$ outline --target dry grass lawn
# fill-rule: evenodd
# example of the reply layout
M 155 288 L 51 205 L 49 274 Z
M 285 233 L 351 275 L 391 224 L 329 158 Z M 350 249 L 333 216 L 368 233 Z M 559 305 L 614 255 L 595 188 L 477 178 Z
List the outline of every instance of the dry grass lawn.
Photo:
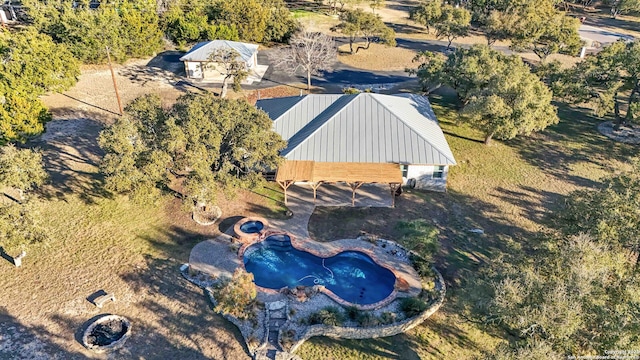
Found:
M 417 67 L 412 61 L 416 54 L 416 52 L 412 50 L 396 47 L 391 47 L 376 43 L 370 44 L 370 49 L 365 49 L 355 52 L 359 45 L 365 47 L 365 43 L 353 43 L 354 54 L 349 54 L 349 44 L 342 45 L 338 49 L 339 51 L 338 60 L 343 63 L 352 67 L 366 70 L 377 71 L 402 71 L 408 68 Z
M 235 327 L 214 313 L 202 290 L 183 279 L 178 270 L 181 264 L 186 263 L 191 249 L 198 242 L 217 235 L 241 217 L 253 214 L 269 217 L 278 216 L 283 210 L 280 192 L 268 187 L 256 193 L 242 192 L 236 199 L 220 200 L 224 222 L 208 227 L 196 225 L 182 209 L 180 200 L 168 195 L 157 204 L 141 205 L 104 191 L 98 169 L 101 153 L 96 141 L 99 131 L 114 119 L 117 108 L 108 68 L 97 66 L 84 70 L 76 87 L 63 94 L 48 95 L 44 100 L 54 114 L 54 121 L 47 125 L 48 132 L 30 144 L 43 150 L 45 165 L 51 179 L 34 202 L 36 217 L 48 234 L 48 241 L 28 247 L 22 268 L 16 268 L 6 259 L 0 259 L 0 359 L 63 359 L 108 358 L 87 351 L 79 342 L 80 333 L 88 320 L 99 314 L 112 313 L 128 317 L 132 321 L 133 333 L 125 348 L 109 358 L 154 359 L 244 359 L 249 357 L 239 333 Z M 116 66 L 118 85 L 125 103 L 145 93 L 157 92 L 169 104 L 184 92 L 168 83 L 172 75 L 145 68 L 146 61 L 135 61 L 122 66 Z M 86 299 L 99 290 L 115 293 L 116 301 L 99 310 Z M 262 96 L 285 94 L 287 88 L 264 91 Z M 17 255 L 21 248 L 6 248 L 8 255 Z

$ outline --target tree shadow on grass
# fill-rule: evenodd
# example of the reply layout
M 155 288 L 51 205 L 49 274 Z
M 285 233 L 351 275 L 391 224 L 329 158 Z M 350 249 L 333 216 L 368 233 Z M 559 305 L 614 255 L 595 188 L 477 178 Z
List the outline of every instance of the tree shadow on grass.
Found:
M 16 317 L 10 314 L 4 307 L 0 306 L 0 343 L 0 358 L 7 359 L 40 358 L 86 359 L 86 355 L 76 350 L 65 348 L 58 343 L 64 343 L 66 334 L 54 334 L 50 332 L 43 327 L 25 324 Z
M 134 270 L 121 276 L 130 285 L 136 294 L 155 293 L 142 302 L 138 302 L 133 306 L 142 307 L 154 314 L 155 320 L 131 317 L 132 325 L 138 329 L 126 345 L 132 354 L 144 354 L 152 358 L 205 358 L 213 356 L 228 359 L 242 357 L 241 354 L 248 355 L 242 336 L 234 325 L 212 311 L 212 305 L 201 289 L 193 285 L 183 278 L 179 271 L 180 262 L 173 259 L 163 259 L 147 256 L 145 260 L 147 264 L 146 269 Z M 172 298 L 171 302 L 164 301 L 164 297 Z
M 496 189 L 499 194 L 493 196 L 512 204 L 523 211 L 523 217 L 542 225 L 546 222 L 550 213 L 559 208 L 564 198 L 564 195 L 549 191 L 537 189 L 527 186 L 519 186 L 519 190 L 511 190 L 500 187 Z
M 310 221 L 309 230 L 313 239 L 320 241 L 329 241 L 345 238 L 356 238 L 362 231 L 382 238 L 402 242 L 401 232 L 397 228 L 398 222 L 419 219 L 424 219 L 436 226 L 440 232 L 441 249 L 434 258 L 436 264 L 449 284 L 459 284 L 461 273 L 465 271 L 474 271 L 483 263 L 496 254 L 504 250 L 503 241 L 505 237 L 512 238 L 527 248 L 527 241 L 533 234 L 519 227 L 506 217 L 498 207 L 474 197 L 450 190 L 446 193 L 428 192 L 409 190 L 396 199 L 396 208 L 316 207 Z M 485 234 L 476 234 L 468 231 L 474 229 L 482 229 Z
M 104 153 L 97 143 L 98 136 L 104 125 L 104 116 L 96 113 L 81 113 L 80 116 L 51 121 L 46 126 L 46 132 L 29 142 L 28 146 L 42 149 L 44 166 L 49 176 L 49 184 L 39 190 L 39 194 L 47 199 L 63 198 L 70 194 L 78 194 L 86 203 L 94 203 L 96 198 L 109 198 L 113 196 L 103 188 L 103 178 L 98 169 L 99 163 Z
M 603 120 L 593 116 L 588 109 L 557 103 L 560 123 L 549 127 L 544 131 L 525 138 L 517 138 L 504 143 L 518 150 L 524 159 L 544 172 L 562 180 L 577 186 L 593 187 L 596 183 L 591 179 L 574 174 L 574 168 L 581 163 L 590 163 L 609 171 L 615 171 L 612 167 L 611 160 L 628 161 L 630 157 L 636 155 L 636 148 L 632 145 L 616 142 L 600 134 L 597 129 L 597 125 Z
M 309 340 L 309 344 L 305 344 L 299 352 L 304 355 L 306 351 L 310 351 L 309 358 L 321 358 L 318 352 L 322 351 L 324 358 L 332 358 L 339 359 L 341 355 L 347 358 L 356 358 L 356 356 L 363 358 L 378 358 L 407 360 L 420 359 L 419 355 L 412 349 L 416 347 L 407 335 L 397 335 L 395 336 L 382 338 L 359 340 L 336 339 L 325 337 L 315 337 Z M 316 349 L 309 349 L 309 345 Z M 335 356 L 331 357 L 332 352 Z

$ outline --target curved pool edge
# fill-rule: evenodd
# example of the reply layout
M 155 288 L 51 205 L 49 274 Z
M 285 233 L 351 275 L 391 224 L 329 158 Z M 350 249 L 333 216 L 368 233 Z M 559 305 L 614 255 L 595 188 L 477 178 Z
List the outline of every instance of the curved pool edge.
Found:
M 321 336 L 330 336 L 335 338 L 350 339 L 364 339 L 380 337 L 388 337 L 403 333 L 420 325 L 440 309 L 445 302 L 447 286 L 442 275 L 435 266 L 431 267 L 435 274 L 435 279 L 436 283 L 435 288 L 438 293 L 438 298 L 433 302 L 421 313 L 415 316 L 402 321 L 386 325 L 377 326 L 373 328 L 347 327 L 345 326 L 333 326 L 321 324 L 313 325 L 307 327 L 298 339 L 287 351 L 294 353 L 301 345 L 312 337 Z
M 252 241 L 243 243 L 238 252 L 238 257 L 243 270 L 247 271 L 244 262 L 244 253 L 252 245 L 262 242 L 271 235 L 284 235 L 288 236 L 292 247 L 299 251 L 306 252 L 318 257 L 325 259 L 332 257 L 344 252 L 352 251 L 361 253 L 369 257 L 378 266 L 390 271 L 395 276 L 395 283 L 392 292 L 382 300 L 375 303 L 363 305 L 350 302 L 345 300 L 333 292 L 322 285 L 315 285 L 318 290 L 339 304 L 345 306 L 353 306 L 361 310 L 375 310 L 391 303 L 398 297 L 397 283 L 399 278 L 402 277 L 395 269 L 381 262 L 378 258 L 375 253 L 369 250 L 352 246 L 350 247 L 341 247 L 330 252 L 316 251 L 316 249 L 304 246 L 306 241 L 300 241 L 292 234 L 285 231 L 273 230 L 265 232 L 262 236 L 258 237 Z M 266 288 L 255 284 L 258 290 L 268 294 L 280 294 L 283 290 L 289 288 L 285 286 L 279 289 Z M 339 239 L 328 243 L 315 242 L 314 246 L 324 247 L 326 250 L 335 242 L 340 241 Z M 364 240 L 354 239 L 347 240 L 357 240 L 366 243 Z

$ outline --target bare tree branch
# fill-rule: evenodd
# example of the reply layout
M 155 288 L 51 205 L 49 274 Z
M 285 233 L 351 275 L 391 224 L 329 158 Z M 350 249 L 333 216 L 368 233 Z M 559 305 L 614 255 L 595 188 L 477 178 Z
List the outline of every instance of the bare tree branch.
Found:
M 304 31 L 293 36 L 290 41 L 290 45 L 277 53 L 276 65 L 293 74 L 299 70 L 304 70 L 307 77 L 307 90 L 309 91 L 311 87 L 311 75 L 317 75 L 320 71 L 329 69 L 335 62 L 337 53 L 335 43 L 332 37 L 321 33 Z

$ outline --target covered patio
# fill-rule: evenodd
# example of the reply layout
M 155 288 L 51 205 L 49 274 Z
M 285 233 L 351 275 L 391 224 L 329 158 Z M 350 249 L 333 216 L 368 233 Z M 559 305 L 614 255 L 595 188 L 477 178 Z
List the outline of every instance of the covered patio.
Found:
M 336 162 L 325 162 L 286 160 L 278 169 L 276 175 L 276 181 L 284 191 L 284 199 L 286 205 L 288 197 L 287 191 L 291 185 L 297 182 L 308 183 L 313 191 L 314 204 L 317 199 L 317 192 L 322 184 L 346 183 L 351 191 L 351 205 L 355 207 L 356 193 L 364 184 L 388 184 L 392 208 L 395 204 L 395 194 L 402 183 L 402 176 L 399 164 L 387 163 L 358 163 Z

